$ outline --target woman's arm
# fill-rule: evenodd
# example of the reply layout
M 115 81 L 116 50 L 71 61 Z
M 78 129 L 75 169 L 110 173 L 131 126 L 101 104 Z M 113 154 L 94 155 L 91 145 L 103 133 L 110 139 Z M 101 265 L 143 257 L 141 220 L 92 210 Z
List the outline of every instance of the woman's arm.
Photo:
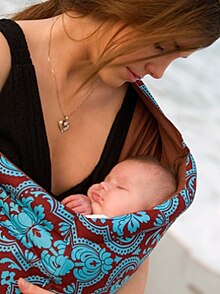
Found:
M 147 258 L 142 264 L 139 268 L 130 279 L 130 280 L 123 285 L 117 293 L 120 294 L 143 294 L 145 290 L 147 282 L 148 271 L 149 267 L 149 258 Z
M 0 69 L 0 93 L 6 81 L 10 71 L 11 65 L 11 59 L 10 50 L 7 42 L 5 38 L 2 34 L 0 31 Z
M 147 258 L 136 272 L 128 282 L 122 286 L 120 290 L 116 293 L 123 294 L 134 294 L 132 293 L 139 294 L 143 294 L 146 286 L 148 272 L 149 262 L 149 258 Z M 18 280 L 18 284 L 19 288 L 23 294 L 51 294 L 52 292 L 43 289 L 37 286 L 33 285 L 21 278 Z

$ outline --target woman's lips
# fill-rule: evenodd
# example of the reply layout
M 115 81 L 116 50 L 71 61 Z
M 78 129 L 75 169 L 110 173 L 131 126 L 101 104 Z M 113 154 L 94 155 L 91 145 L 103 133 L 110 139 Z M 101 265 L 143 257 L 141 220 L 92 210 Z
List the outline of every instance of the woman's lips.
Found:
M 135 73 L 128 67 L 127 66 L 128 73 L 128 77 L 129 81 L 133 83 L 136 82 L 136 81 L 141 79 L 142 78 Z

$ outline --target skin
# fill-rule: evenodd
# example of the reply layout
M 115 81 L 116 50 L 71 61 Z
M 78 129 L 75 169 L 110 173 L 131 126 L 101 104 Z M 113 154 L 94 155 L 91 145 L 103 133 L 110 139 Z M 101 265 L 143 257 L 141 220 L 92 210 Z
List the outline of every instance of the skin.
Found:
M 136 61 L 136 56 L 145 56 L 150 52 L 158 53 L 158 50 L 166 50 L 167 43 L 162 49 L 155 45 L 117 59 L 99 72 L 94 80 L 81 90 L 77 91 L 87 69 L 87 65 L 95 62 L 103 47 L 108 41 L 114 31 L 105 34 L 101 43 L 97 42 L 98 35 L 94 35 L 90 38 L 80 42 L 70 40 L 63 32 L 61 17 L 54 26 L 51 43 L 51 59 L 58 83 L 63 112 L 69 114 L 84 98 L 90 92 L 89 98 L 71 118 L 71 124 L 77 128 L 72 127 L 64 136 L 59 133 L 56 122 L 62 118 L 61 112 L 58 104 L 54 84 L 54 80 L 47 62 L 48 42 L 49 33 L 54 19 L 49 19 L 33 21 L 18 21 L 24 32 L 35 68 L 49 146 L 50 152 L 52 180 L 52 193 L 57 195 L 79 183 L 90 174 L 98 162 L 103 149 L 113 121 L 122 103 L 127 87 L 127 82 L 133 82 L 136 76 L 150 75 L 155 78 L 161 78 L 169 64 L 179 57 L 187 57 L 191 52 L 174 53 L 158 58 Z M 88 17 L 83 19 L 69 18 L 65 14 L 65 21 L 67 29 L 75 39 L 83 39 L 94 31 L 98 24 Z M 4 37 L 0 33 L 0 46 L 1 50 L 0 61 L 0 91 L 9 75 L 11 64 L 10 51 Z M 143 293 L 143 287 L 136 288 L 135 277 L 126 284 L 133 293 Z M 31 286 L 26 290 L 22 288 L 23 293 L 50 293 L 35 286 Z M 136 277 L 141 277 L 144 285 L 148 274 L 142 275 L 143 270 L 139 269 Z M 148 261 L 145 263 L 147 269 Z M 137 279 L 139 285 L 141 280 Z
M 153 45 L 148 48 L 141 49 L 135 52 L 119 58 L 117 58 L 107 67 L 102 69 L 99 73 L 100 78 L 106 83 L 112 86 L 118 86 L 123 85 L 124 81 L 130 82 L 134 82 L 139 79 L 145 77 L 143 76 L 149 75 L 156 79 L 160 79 L 163 75 L 170 64 L 175 60 L 179 58 L 186 58 L 193 52 L 177 52 L 155 58 L 147 59 L 150 56 L 156 55 L 161 53 L 166 50 L 171 50 L 175 48 L 175 45 L 165 44 L 161 47 Z M 144 59 L 140 61 L 135 61 L 137 57 L 141 59 Z M 132 63 L 131 60 L 134 60 Z
M 68 196 L 61 202 L 63 204 L 74 211 L 74 212 L 79 213 L 83 215 L 89 215 L 93 213 L 93 212 L 90 199 L 85 195 L 83 194 L 76 194 Z
M 163 201 L 162 196 L 160 200 L 154 196 L 158 193 L 157 184 L 151 175 L 152 165 L 135 160 L 128 160 L 117 164 L 102 182 L 91 186 L 88 191 L 87 196 L 78 194 L 69 196 L 64 199 L 62 203 L 76 212 L 83 214 L 100 214 L 112 217 L 148 209 Z
M 95 184 L 90 187 L 88 191 L 88 196 L 91 201 L 93 212 L 99 214 L 103 214 L 112 217 L 144 210 L 149 209 L 156 204 L 154 199 L 156 194 L 158 193 L 157 185 L 157 181 L 153 181 L 151 174 L 151 170 L 155 168 L 151 166 L 136 160 L 127 160 L 116 165 L 105 179 L 104 181 L 99 184 Z
M 111 35 L 106 34 L 103 42 L 99 44 L 95 35 L 81 43 L 72 41 L 64 34 L 60 17 L 53 28 L 51 44 L 51 62 L 57 77 L 58 90 L 61 98 L 61 103 L 63 111 L 68 114 L 90 93 L 89 99 L 82 105 L 78 111 L 71 116 L 71 124 L 78 128 L 71 127 L 63 136 L 58 132 L 57 123 L 62 117 L 57 100 L 54 79 L 47 62 L 48 42 L 49 33 L 54 19 L 50 19 L 35 21 L 23 21 L 19 23 L 25 34 L 33 63 L 35 67 L 45 123 L 50 151 L 52 178 L 52 193 L 57 195 L 79 183 L 90 174 L 98 162 L 114 119 L 122 103 L 127 87 L 127 82 L 132 81 L 134 77 L 129 70 L 141 77 L 147 74 L 157 78 L 161 77 L 171 62 L 180 57 L 186 57 L 186 53 L 174 53 L 150 60 L 136 61 L 136 57 L 157 54 L 161 49 L 154 45 L 150 48 L 142 49 L 134 54 L 130 54 L 117 59 L 99 72 L 95 80 L 80 91 L 73 95 L 79 86 L 89 62 L 94 63 L 97 58 L 97 52 L 102 52 L 103 48 Z M 72 19 L 67 21 L 66 25 L 69 32 L 74 32 L 73 38 L 81 39 L 91 33 L 97 25 L 90 19 Z M 4 39 L 1 35 L 0 45 L 3 52 L 0 57 L 1 70 L 0 75 L 0 87 L 1 89 L 9 73 L 10 67 L 10 52 Z M 166 50 L 165 44 L 162 50 Z

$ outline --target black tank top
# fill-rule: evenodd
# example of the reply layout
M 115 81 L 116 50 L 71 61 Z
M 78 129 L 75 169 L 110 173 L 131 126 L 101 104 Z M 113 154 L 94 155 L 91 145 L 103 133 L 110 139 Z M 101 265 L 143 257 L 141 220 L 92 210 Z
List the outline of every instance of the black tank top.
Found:
M 0 31 L 5 37 L 10 47 L 12 62 L 10 74 L 0 94 L 0 150 L 4 154 L 15 164 L 36 182 L 44 188 L 47 192 L 51 193 L 51 166 L 49 148 L 39 94 L 35 70 L 31 60 L 24 34 L 19 25 L 18 26 L 13 20 L 0 20 Z M 121 107 L 116 116 L 111 128 L 99 161 L 90 175 L 80 183 L 55 198 L 60 201 L 67 196 L 71 194 L 81 193 L 85 194 L 90 186 L 94 183 L 102 181 L 112 168 L 118 161 L 132 118 L 136 104 L 137 94 L 131 85 L 129 86 Z

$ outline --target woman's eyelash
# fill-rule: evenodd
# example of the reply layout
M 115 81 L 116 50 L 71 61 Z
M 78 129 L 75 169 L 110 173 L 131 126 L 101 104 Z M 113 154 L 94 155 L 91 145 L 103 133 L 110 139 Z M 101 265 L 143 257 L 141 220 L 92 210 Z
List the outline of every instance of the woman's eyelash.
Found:
M 164 51 L 166 49 L 163 47 L 158 43 L 157 43 L 153 46 L 155 46 L 155 48 L 161 51 Z

